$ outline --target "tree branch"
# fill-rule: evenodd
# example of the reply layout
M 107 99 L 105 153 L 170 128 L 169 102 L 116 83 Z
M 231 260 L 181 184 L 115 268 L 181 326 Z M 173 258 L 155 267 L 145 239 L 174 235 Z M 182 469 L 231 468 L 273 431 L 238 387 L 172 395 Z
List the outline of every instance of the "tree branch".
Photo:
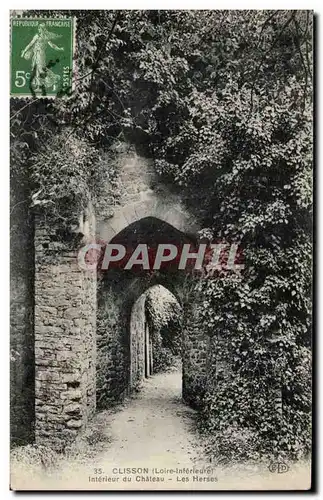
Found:
M 254 75 L 252 87 L 251 89 L 250 108 L 247 121 L 248 120 L 249 120 L 251 116 L 253 109 L 253 99 L 255 88 L 255 87 L 260 70 L 263 64 L 268 53 L 271 52 L 279 40 L 281 36 L 290 23 L 291 23 L 295 16 L 295 12 L 294 11 L 284 24 L 278 35 L 272 44 L 267 51 L 265 51 L 256 70 Z

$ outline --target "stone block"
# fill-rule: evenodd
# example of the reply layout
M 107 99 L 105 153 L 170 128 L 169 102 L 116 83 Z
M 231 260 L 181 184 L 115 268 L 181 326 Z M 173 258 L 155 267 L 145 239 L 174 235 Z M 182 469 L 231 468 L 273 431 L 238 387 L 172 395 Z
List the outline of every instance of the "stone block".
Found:
M 78 428 L 82 427 L 82 420 L 78 420 L 72 419 L 68 421 L 67 420 L 66 425 L 69 428 L 79 429 Z
M 74 319 L 79 317 L 80 313 L 78 309 L 73 307 L 74 308 L 69 308 L 64 311 L 64 316 L 69 319 Z
M 61 392 L 60 397 L 61 399 L 66 400 L 74 401 L 82 399 L 82 394 L 81 390 L 77 389 L 69 389 L 71 390 Z
M 61 374 L 60 379 L 64 383 L 72 383 L 79 382 L 80 380 L 80 375 L 77 371 L 77 373 L 65 373 Z
M 81 408 L 80 404 L 76 403 L 72 403 L 65 407 L 64 412 L 70 415 L 79 415 L 81 412 Z

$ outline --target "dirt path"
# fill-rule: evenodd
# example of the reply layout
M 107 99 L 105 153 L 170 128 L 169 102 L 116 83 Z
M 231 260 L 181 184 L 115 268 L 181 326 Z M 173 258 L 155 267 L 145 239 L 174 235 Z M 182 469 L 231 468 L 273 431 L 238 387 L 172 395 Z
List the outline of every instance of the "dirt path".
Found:
M 310 468 L 306 465 L 293 466 L 287 475 L 276 475 L 268 472 L 268 464 L 232 466 L 225 470 L 210 463 L 205 456 L 202 444 L 196 433 L 194 422 L 196 413 L 181 401 L 181 374 L 177 372 L 163 374 L 158 374 L 146 380 L 140 392 L 112 410 L 99 412 L 95 417 L 82 437 L 71 449 L 54 470 L 37 474 L 33 471 L 27 471 L 25 463 L 23 469 L 16 470 L 14 482 L 21 489 L 78 490 L 187 490 L 282 489 L 294 488 L 304 489 L 304 485 L 309 484 Z
M 109 421 L 109 430 L 113 439 L 108 453 L 121 468 L 131 465 L 133 467 L 162 466 L 173 467 L 177 465 L 187 465 L 192 463 L 199 448 L 198 442 L 193 430 L 193 417 L 195 412 L 183 404 L 181 400 L 181 375 L 179 372 L 155 375 L 146 381 L 141 392 Z
M 145 381 L 140 392 L 129 398 L 114 410 L 100 412 L 94 419 L 85 435 L 72 449 L 67 459 L 61 465 L 59 473 L 55 472 L 47 480 L 46 486 L 59 482 L 61 488 L 72 487 L 99 489 L 173 489 L 181 487 L 185 488 L 185 481 L 181 484 L 181 476 L 177 482 L 175 470 L 196 467 L 204 467 L 203 450 L 196 435 L 194 421 L 196 412 L 184 404 L 181 397 L 182 381 L 180 371 L 155 375 Z

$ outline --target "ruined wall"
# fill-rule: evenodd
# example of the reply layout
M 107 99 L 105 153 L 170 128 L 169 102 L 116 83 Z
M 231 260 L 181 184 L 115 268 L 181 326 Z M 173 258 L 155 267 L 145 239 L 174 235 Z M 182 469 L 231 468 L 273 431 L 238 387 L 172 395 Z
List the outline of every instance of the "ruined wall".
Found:
M 145 352 L 145 291 L 149 285 L 144 277 L 135 276 L 130 273 L 118 272 L 109 274 L 105 279 L 103 278 L 98 289 L 97 334 L 97 408 L 108 408 L 114 403 L 121 400 L 133 390 L 138 387 L 145 376 L 145 357 L 149 367 L 150 355 L 149 351 Z
M 135 331 L 140 332 L 130 339 L 131 310 L 136 300 L 150 287 L 158 283 L 176 281 L 178 277 L 167 272 L 165 276 L 146 274 L 139 276 L 130 273 L 118 275 L 113 279 L 110 274 L 100 277 L 98 295 L 96 272 L 82 270 L 78 267 L 77 252 L 82 240 L 75 241 L 75 234 L 87 241 L 93 241 L 95 235 L 108 241 L 130 225 L 136 238 L 140 232 L 140 221 L 153 217 L 155 222 L 163 221 L 164 232 L 168 239 L 174 228 L 173 241 L 186 242 L 186 229 L 194 227 L 193 218 L 188 216 L 178 199 L 165 188 L 154 184 L 155 178 L 151 161 L 140 157 L 132 149 L 119 155 L 121 195 L 111 217 L 103 220 L 99 218 L 99 230 L 95 233 L 95 225 L 81 213 L 74 231 L 62 229 L 62 224 L 47 220 L 40 212 L 35 219 L 35 290 L 34 294 L 35 312 L 34 316 L 35 356 L 35 432 L 36 442 L 47 443 L 60 451 L 84 428 L 96 408 L 108 408 L 114 402 L 123 398 L 144 376 L 145 358 L 150 356 L 142 347 L 145 343 L 142 337 L 145 328 L 139 328 L 139 315 L 136 321 Z M 204 345 L 197 332 L 186 331 L 184 341 L 184 391 L 187 402 L 192 403 L 205 366 Z M 150 222 L 141 232 L 148 231 L 154 243 L 156 238 L 155 229 Z
M 33 218 L 30 212 L 28 193 L 19 182 L 17 186 L 17 180 L 12 179 L 11 186 L 11 217 L 10 240 L 10 421 L 11 443 L 15 445 L 22 445 L 32 441 L 34 437 L 34 337 L 34 252 L 33 239 L 34 233 Z
M 129 367 L 130 363 L 129 326 L 127 323 L 127 316 L 125 313 L 122 292 L 115 283 L 115 287 L 109 283 L 102 282 L 98 292 L 97 335 L 97 409 L 109 408 L 112 403 L 122 399 L 124 395 L 128 393 L 129 387 Z
M 131 389 L 138 387 L 145 377 L 145 362 L 147 345 L 146 347 L 146 330 L 145 307 L 145 294 L 142 294 L 133 305 L 130 322 L 130 344 L 131 348 L 130 353 L 130 385 Z
M 135 246 L 138 242 L 156 245 L 157 232 L 161 241 L 176 244 L 191 241 L 185 237 L 186 233 L 194 234 L 198 226 L 192 214 L 188 214 L 184 205 L 177 194 L 172 193 L 168 187 L 161 184 L 155 172 L 152 160 L 138 155 L 133 147 L 124 143 L 117 155 L 118 187 L 118 197 L 115 204 L 111 209 L 109 217 L 97 215 L 97 238 L 102 241 Z M 131 344 L 129 336 L 131 308 L 141 294 L 155 283 L 145 284 L 146 277 L 142 276 L 137 279 L 128 272 L 122 272 L 114 282 L 109 271 L 104 279 L 109 285 L 100 288 L 98 300 L 98 316 L 100 320 L 98 324 L 98 396 L 98 402 L 107 408 L 109 401 L 122 398 L 143 376 L 144 366 L 140 357 L 142 341 L 139 336 L 133 335 Z M 177 282 L 178 273 L 162 276 L 162 281 Z M 136 306 L 133 318 L 137 318 L 135 331 L 139 332 L 139 319 Z M 129 361 L 133 359 L 131 371 Z M 161 283 L 159 276 L 155 282 Z
M 145 292 L 156 284 L 163 284 L 166 288 L 169 284 L 147 276 L 135 276 L 131 274 L 121 273 L 116 276 L 112 273 L 99 291 L 98 317 L 103 319 L 98 321 L 97 368 L 97 400 L 98 408 L 109 408 L 112 402 L 119 401 L 127 394 L 138 386 L 145 376 L 145 346 L 147 342 L 145 338 Z M 196 304 L 193 300 L 185 305 L 182 340 L 183 392 L 183 397 L 188 404 L 198 407 L 204 392 L 211 365 L 210 350 L 210 340 L 200 329 L 200 320 L 197 316 Z M 147 374 L 151 373 L 152 350 L 151 344 L 148 340 L 149 348 L 147 364 L 151 366 Z M 181 289 L 182 283 L 178 276 L 175 289 Z
M 66 243 L 66 236 L 60 237 L 61 227 L 38 216 L 35 222 L 35 397 L 35 432 L 36 442 L 47 443 L 59 451 L 75 438 L 77 434 L 86 424 L 89 418 L 95 411 L 96 314 L 96 274 L 92 271 L 81 271 L 77 262 L 77 249 L 71 250 L 71 244 Z
M 149 275 L 138 275 L 134 273 L 122 271 L 114 271 L 103 277 L 98 290 L 97 337 L 97 408 L 108 408 L 112 403 L 122 400 L 124 396 L 128 394 L 139 386 L 145 375 L 149 376 L 152 370 L 152 347 L 145 319 L 145 292 L 155 283 Z
M 108 242 L 129 225 L 146 217 L 154 217 L 170 224 L 177 229 L 184 232 L 195 232 L 199 226 L 193 216 L 187 212 L 185 205 L 177 194 L 171 192 L 169 188 L 161 183 L 155 172 L 153 160 L 137 154 L 134 147 L 124 144 L 117 157 L 118 185 L 118 199 L 111 209 L 111 216 L 102 218 L 97 213 L 97 237 Z

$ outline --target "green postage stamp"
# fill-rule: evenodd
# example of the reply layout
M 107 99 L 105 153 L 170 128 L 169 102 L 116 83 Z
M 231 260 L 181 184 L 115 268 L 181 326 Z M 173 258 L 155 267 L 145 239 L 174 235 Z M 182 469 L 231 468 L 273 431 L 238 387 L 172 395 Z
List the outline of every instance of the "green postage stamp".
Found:
M 73 18 L 12 18 L 11 23 L 11 97 L 51 97 L 69 94 L 72 88 L 75 23 Z

